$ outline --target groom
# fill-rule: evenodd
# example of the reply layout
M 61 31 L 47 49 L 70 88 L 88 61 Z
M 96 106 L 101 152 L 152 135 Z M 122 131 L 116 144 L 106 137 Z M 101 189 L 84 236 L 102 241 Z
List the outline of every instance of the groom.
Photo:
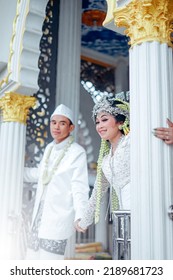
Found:
M 64 255 L 67 241 L 74 233 L 74 222 L 82 217 L 85 208 L 87 203 L 89 190 L 87 165 L 86 152 L 82 147 L 73 140 L 71 133 L 74 129 L 74 118 L 73 113 L 70 108 L 62 104 L 55 109 L 55 110 L 51 116 L 50 121 L 50 130 L 53 141 L 47 145 L 41 162 L 38 168 L 25 168 L 24 177 L 24 181 L 31 182 L 37 182 L 37 189 L 31 227 L 31 231 L 28 242 L 28 247 L 26 259 L 35 259 L 39 260 L 46 259 L 52 259 L 56 260 L 60 259 L 64 259 Z

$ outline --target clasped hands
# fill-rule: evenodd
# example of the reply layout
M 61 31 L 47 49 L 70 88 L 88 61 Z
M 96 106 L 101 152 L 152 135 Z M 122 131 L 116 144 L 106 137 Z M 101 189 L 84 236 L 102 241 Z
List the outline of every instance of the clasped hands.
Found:
M 84 233 L 85 233 L 87 229 L 88 228 L 84 229 L 83 228 L 79 226 L 79 221 L 80 223 L 81 219 L 79 219 L 75 221 L 74 224 L 75 229 L 79 232 Z

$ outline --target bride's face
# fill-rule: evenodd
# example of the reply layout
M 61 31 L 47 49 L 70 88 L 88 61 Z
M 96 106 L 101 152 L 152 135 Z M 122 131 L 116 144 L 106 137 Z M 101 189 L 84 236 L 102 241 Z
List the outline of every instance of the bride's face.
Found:
M 121 132 L 118 127 L 119 127 L 120 123 L 116 121 L 115 117 L 108 113 L 104 112 L 100 112 L 97 116 L 96 121 L 96 130 L 102 139 L 107 140 L 111 141 L 109 142 L 114 142 L 114 139 L 116 139 L 118 135 L 121 135 Z

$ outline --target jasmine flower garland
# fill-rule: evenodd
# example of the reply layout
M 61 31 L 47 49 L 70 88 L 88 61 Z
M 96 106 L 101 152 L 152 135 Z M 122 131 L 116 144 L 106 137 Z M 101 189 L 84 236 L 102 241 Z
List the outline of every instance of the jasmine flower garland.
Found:
M 97 194 L 96 201 L 95 218 L 95 222 L 96 224 L 99 220 L 100 212 L 100 207 L 102 195 L 102 165 L 103 157 L 108 154 L 110 149 L 108 144 L 107 141 L 102 139 L 101 142 L 100 150 L 98 159 L 97 164 Z
M 46 153 L 43 160 L 43 170 L 42 181 L 44 185 L 47 185 L 51 180 L 59 165 L 61 161 L 65 155 L 67 151 L 73 142 L 74 140 L 72 136 L 71 135 L 68 142 L 65 146 L 62 152 L 58 158 L 54 161 L 52 169 L 49 172 L 48 167 L 49 158 L 53 147 L 53 145 L 50 145 L 49 149 L 47 149 Z

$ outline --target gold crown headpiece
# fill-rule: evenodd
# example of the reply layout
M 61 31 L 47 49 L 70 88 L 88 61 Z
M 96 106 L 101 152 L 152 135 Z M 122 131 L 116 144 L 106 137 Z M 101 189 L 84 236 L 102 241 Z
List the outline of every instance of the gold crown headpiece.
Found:
M 95 105 L 93 109 L 93 118 L 94 122 L 97 116 L 100 112 L 106 112 L 116 117 L 117 115 L 121 115 L 125 116 L 125 120 L 122 126 L 122 128 L 124 132 L 125 135 L 128 134 L 129 130 L 130 112 L 130 108 L 128 103 L 120 99 L 113 98 L 103 97 Z

